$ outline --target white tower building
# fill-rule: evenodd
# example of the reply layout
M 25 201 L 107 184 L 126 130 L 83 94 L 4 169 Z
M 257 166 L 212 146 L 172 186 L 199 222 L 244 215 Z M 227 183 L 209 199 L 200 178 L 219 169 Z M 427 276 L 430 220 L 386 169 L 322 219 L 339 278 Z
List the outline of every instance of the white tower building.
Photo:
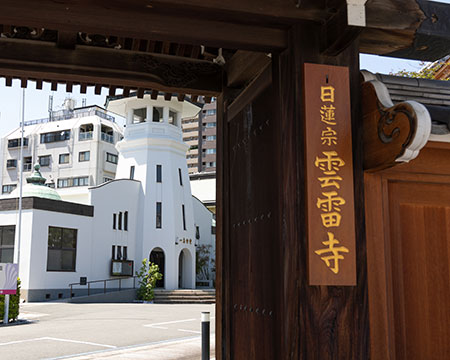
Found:
M 140 202 L 139 216 L 137 234 L 136 253 L 136 259 L 147 258 L 158 264 L 163 275 L 163 279 L 159 285 L 167 289 L 186 288 L 195 288 L 195 238 L 196 230 L 194 222 L 192 198 L 186 160 L 186 152 L 189 148 L 182 140 L 181 118 L 196 115 L 201 109 L 188 101 L 180 102 L 174 96 L 171 101 L 164 100 L 164 95 L 153 101 L 147 94 L 143 99 L 127 98 L 109 99 L 107 106 L 108 110 L 126 117 L 126 127 L 123 140 L 116 144 L 119 156 L 116 179 L 127 178 L 139 180 L 142 186 L 144 200 Z

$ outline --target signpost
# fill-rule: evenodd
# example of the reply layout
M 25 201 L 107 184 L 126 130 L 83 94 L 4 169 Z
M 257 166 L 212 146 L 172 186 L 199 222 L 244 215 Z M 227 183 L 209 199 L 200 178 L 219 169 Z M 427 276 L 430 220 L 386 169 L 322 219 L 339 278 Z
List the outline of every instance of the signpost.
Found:
M 9 307 L 9 296 L 16 294 L 17 288 L 18 264 L 4 263 L 0 263 L 0 294 L 5 295 L 4 308 L 4 314 L 3 323 L 6 324 L 8 323 Z
M 343 67 L 313 64 L 304 64 L 304 89 L 306 148 L 306 172 L 308 232 L 308 264 L 310 285 L 356 285 L 356 268 L 354 206 L 351 118 L 348 68 Z

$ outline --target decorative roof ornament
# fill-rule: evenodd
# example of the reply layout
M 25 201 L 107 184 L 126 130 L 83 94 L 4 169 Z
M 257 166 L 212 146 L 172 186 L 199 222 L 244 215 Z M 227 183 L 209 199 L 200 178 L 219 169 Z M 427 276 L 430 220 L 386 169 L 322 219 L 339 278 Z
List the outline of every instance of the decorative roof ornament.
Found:
M 62 200 L 60 196 L 56 190 L 45 185 L 46 179 L 41 175 L 40 171 L 40 166 L 37 162 L 34 166 L 34 171 L 30 176 L 26 178 L 27 184 L 23 186 L 22 197 L 36 197 L 49 199 L 54 200 Z M 19 198 L 19 187 L 15 188 L 8 197 L 11 198 Z
M 32 176 L 27 177 L 26 180 L 28 184 L 42 185 L 43 186 L 45 184 L 46 180 L 41 174 L 39 170 L 40 170 L 40 164 L 38 163 L 37 162 L 34 166 L 34 172 L 30 175 Z

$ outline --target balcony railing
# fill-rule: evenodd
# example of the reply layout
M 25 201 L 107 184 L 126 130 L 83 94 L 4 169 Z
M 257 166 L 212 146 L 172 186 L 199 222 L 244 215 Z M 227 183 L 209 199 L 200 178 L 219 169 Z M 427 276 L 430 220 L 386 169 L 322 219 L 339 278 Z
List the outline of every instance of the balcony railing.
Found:
M 93 131 L 88 131 L 90 132 L 80 132 L 79 135 L 79 141 L 90 140 L 93 138 Z
M 102 132 L 101 135 L 101 140 L 107 142 L 114 144 L 114 139 L 113 135 L 110 135 Z

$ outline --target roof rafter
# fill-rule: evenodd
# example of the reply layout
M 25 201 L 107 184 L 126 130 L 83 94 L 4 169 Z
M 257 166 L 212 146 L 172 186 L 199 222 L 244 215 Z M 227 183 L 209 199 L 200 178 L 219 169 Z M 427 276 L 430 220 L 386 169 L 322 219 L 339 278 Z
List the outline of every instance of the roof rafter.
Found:
M 222 76 L 222 71 L 221 67 L 208 61 L 184 58 L 172 56 L 86 46 L 77 46 L 75 50 L 58 48 L 55 44 L 30 40 L 0 39 L 0 75 L 24 79 L 40 79 L 55 82 L 61 81 L 75 83 L 93 84 L 100 86 L 126 87 L 136 89 L 156 89 L 167 92 L 217 96 L 221 92 Z

